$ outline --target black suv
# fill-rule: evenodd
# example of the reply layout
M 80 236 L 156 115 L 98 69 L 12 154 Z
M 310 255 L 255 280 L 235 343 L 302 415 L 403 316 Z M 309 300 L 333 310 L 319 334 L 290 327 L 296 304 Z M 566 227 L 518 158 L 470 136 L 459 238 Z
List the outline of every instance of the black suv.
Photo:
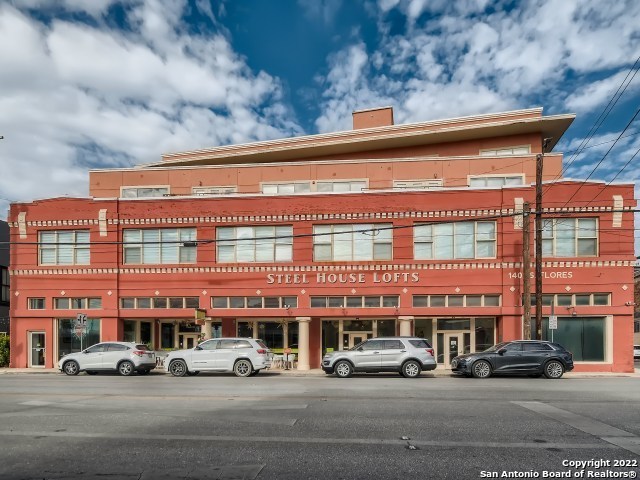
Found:
M 554 379 L 562 378 L 563 372 L 573 370 L 573 354 L 558 344 L 545 341 L 530 341 L 522 340 L 497 344 L 482 352 L 461 355 L 454 358 L 451 363 L 453 373 L 480 378 L 486 378 L 494 374 L 527 374 L 534 377 L 538 377 L 544 374 L 547 378 Z

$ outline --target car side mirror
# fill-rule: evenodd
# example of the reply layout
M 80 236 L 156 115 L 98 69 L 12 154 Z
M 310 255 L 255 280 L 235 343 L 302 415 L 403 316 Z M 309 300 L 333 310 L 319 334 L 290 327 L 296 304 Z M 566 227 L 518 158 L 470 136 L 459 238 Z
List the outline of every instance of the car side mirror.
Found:
M 363 347 L 360 347 L 356 350 L 361 352 L 364 351 Z
M 502 355 L 507 351 L 506 348 L 502 348 L 497 351 L 497 353 L 500 355 Z
M 204 350 L 199 346 L 197 346 L 193 349 L 196 350 Z

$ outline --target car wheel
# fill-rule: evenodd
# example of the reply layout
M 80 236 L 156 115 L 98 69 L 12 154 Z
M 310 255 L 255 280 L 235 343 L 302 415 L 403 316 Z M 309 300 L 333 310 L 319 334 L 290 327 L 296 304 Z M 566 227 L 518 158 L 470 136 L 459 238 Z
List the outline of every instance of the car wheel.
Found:
M 85 372 L 89 375 L 97 375 L 98 372 L 96 371 L 87 371 Z
M 339 361 L 334 368 L 335 375 L 340 378 L 348 378 L 352 376 L 353 372 L 353 367 L 349 362 L 345 361 Z
M 472 375 L 476 378 L 488 378 L 491 374 L 491 367 L 488 361 L 480 360 L 473 364 L 472 371 Z
M 169 371 L 173 376 L 180 377 L 184 376 L 188 374 L 186 363 L 182 360 L 175 360 L 170 363 L 169 367 Z
M 134 372 L 134 366 L 132 362 L 128 361 L 124 361 L 119 364 L 118 368 L 118 372 L 123 376 L 129 376 L 133 374 Z
M 251 375 L 253 368 L 251 362 L 247 360 L 238 360 L 234 366 L 234 372 L 236 376 L 241 377 L 247 377 Z
M 411 360 L 409 360 L 402 365 L 402 375 L 406 378 L 415 378 L 419 376 L 421 372 L 421 368 L 418 362 Z
M 561 378 L 564 372 L 564 367 L 559 361 L 555 360 L 551 360 L 545 365 L 544 370 L 544 374 L 546 378 L 551 379 L 557 379 Z
M 72 376 L 74 375 L 78 375 L 79 371 L 80 371 L 79 364 L 75 361 L 71 360 L 71 361 L 66 362 L 63 367 L 64 372 L 68 375 Z
M 139 369 L 138 374 L 142 375 L 146 375 L 150 373 L 150 370 L 146 369 L 142 369 L 144 370 L 140 370 Z

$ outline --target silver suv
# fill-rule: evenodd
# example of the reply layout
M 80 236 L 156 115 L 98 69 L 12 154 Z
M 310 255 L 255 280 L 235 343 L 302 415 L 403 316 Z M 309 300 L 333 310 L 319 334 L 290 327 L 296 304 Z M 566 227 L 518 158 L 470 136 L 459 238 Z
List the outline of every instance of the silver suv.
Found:
M 147 345 L 128 342 L 102 342 L 94 345 L 82 351 L 65 355 L 59 361 L 59 369 L 68 375 L 76 375 L 82 371 L 92 375 L 102 371 L 117 371 L 124 376 L 128 376 L 136 372 L 143 375 L 147 374 L 156 367 L 155 352 L 148 349 Z
M 219 338 L 208 340 L 191 349 L 173 351 L 165 358 L 164 365 L 165 370 L 175 376 L 180 377 L 186 375 L 196 375 L 202 371 L 219 372 L 233 372 L 236 376 L 243 377 L 253 376 L 259 373 L 262 369 L 271 367 L 272 355 L 268 347 L 260 340 L 248 338 Z
M 322 361 L 322 369 L 328 374 L 334 373 L 341 378 L 348 378 L 355 372 L 372 372 L 395 371 L 408 378 L 414 378 L 420 375 L 422 370 L 432 370 L 436 368 L 436 364 L 432 347 L 425 339 L 416 337 L 381 337 L 367 340 L 346 351 L 339 351 L 326 354 Z

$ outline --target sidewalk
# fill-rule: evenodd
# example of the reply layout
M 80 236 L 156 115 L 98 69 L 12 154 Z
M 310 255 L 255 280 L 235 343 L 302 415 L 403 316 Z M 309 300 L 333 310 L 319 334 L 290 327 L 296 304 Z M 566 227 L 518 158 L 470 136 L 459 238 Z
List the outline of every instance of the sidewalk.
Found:
M 625 377 L 640 378 L 640 368 L 636 367 L 634 373 L 608 372 L 569 372 L 565 373 L 564 378 L 595 378 L 618 377 Z M 320 369 L 302 370 L 292 369 L 288 370 L 282 369 L 269 369 L 264 372 L 272 375 L 276 374 L 295 377 L 310 377 L 325 376 L 324 371 Z M 11 374 L 63 374 L 58 369 L 38 368 L 0 368 L 0 375 Z M 438 370 L 421 373 L 423 377 L 452 377 L 451 370 Z M 162 368 L 157 368 L 150 373 L 154 375 L 164 375 L 166 374 Z

